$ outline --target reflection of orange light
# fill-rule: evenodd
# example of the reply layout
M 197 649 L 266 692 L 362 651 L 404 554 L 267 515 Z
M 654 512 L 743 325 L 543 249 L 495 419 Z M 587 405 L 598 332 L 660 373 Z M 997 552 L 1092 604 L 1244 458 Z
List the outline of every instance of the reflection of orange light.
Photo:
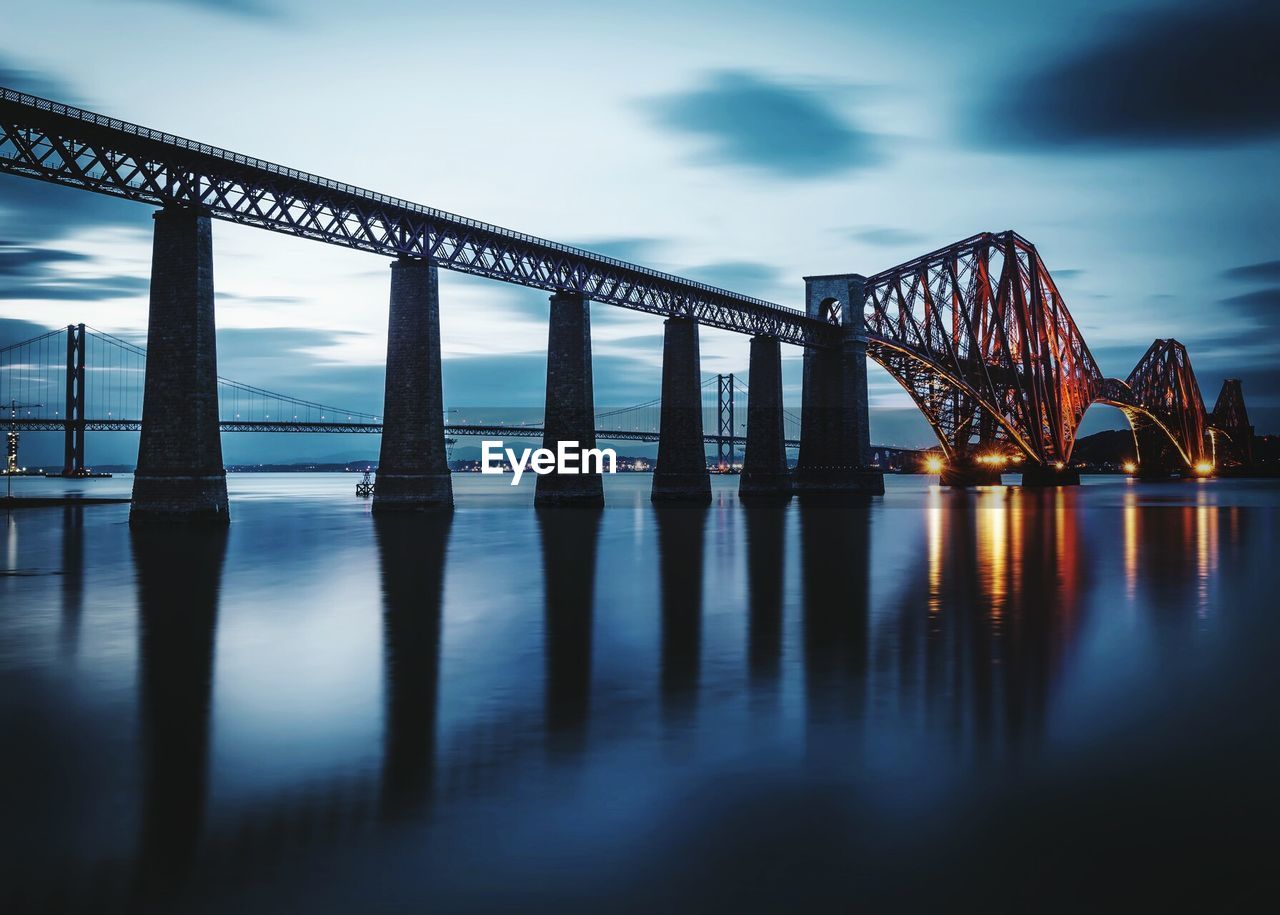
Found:
M 1131 474 L 1136 473 L 1138 466 L 1135 462 L 1129 461 L 1123 463 L 1123 469 L 1126 474 Z
M 1195 466 L 1195 470 L 1198 475 L 1205 476 L 1211 474 L 1214 468 L 1213 463 L 1206 461 L 1200 461 Z
M 931 474 L 941 473 L 945 466 L 942 458 L 936 456 L 927 458 L 924 465 L 927 472 Z

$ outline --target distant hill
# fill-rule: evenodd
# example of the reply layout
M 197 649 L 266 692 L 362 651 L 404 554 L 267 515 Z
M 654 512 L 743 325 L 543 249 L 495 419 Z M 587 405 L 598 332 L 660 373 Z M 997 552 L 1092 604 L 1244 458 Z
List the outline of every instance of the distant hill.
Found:
M 1107 430 L 1083 437 L 1077 440 L 1072 451 L 1072 463 L 1082 463 L 1092 466 L 1106 466 L 1118 467 L 1127 461 L 1136 461 L 1136 451 L 1132 433 L 1127 430 Z

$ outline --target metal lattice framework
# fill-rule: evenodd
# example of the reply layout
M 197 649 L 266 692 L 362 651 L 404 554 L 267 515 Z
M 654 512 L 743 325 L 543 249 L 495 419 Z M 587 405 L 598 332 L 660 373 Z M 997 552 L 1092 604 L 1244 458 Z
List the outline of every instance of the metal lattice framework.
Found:
M 1207 436 L 1209 424 L 1201 393 L 1185 346 L 1175 339 L 1157 339 L 1150 347 L 1124 381 L 1130 396 L 1128 400 L 1097 398 L 1124 409 L 1136 431 L 1141 429 L 1144 422 L 1155 422 L 1173 444 L 1184 462 L 1192 467 L 1210 458 L 1210 448 Z
M 1033 245 L 1013 232 L 980 234 L 868 278 L 864 315 L 869 354 L 906 388 L 933 427 L 949 457 L 967 454 L 975 447 L 1001 441 L 1011 442 L 1033 460 L 1048 464 L 1069 460 L 1076 429 L 1102 377 L 1058 290 Z
M 1250 424 L 1240 379 L 1225 379 L 1209 419 L 1214 464 L 1226 467 L 1251 466 L 1254 460 L 1253 445 L 1254 427 Z
M 839 328 L 804 312 L 439 210 L 8 89 L 0 88 L 0 171 L 160 206 L 198 206 L 220 219 L 384 255 L 428 258 L 439 267 L 546 290 L 578 292 L 597 302 L 665 316 L 686 315 L 705 325 L 752 335 L 765 334 L 793 344 L 827 346 L 839 343 Z
M 1149 429 L 1173 446 L 1182 462 L 1191 467 L 1210 459 L 1214 444 L 1209 434 L 1248 428 L 1242 393 L 1224 388 L 1222 415 L 1208 418 L 1186 348 L 1176 340 L 1156 340 L 1125 381 L 1103 376 L 1034 245 L 1013 232 L 979 234 L 869 278 L 863 312 L 869 353 L 909 392 L 934 429 L 948 458 L 961 458 L 986 449 L 1014 447 L 1029 458 L 1044 465 L 1069 463 L 1077 430 L 1086 409 L 1094 402 L 1114 405 L 1124 411 L 1137 437 Z M 1251 438 L 1251 432 L 1236 432 L 1241 439 Z

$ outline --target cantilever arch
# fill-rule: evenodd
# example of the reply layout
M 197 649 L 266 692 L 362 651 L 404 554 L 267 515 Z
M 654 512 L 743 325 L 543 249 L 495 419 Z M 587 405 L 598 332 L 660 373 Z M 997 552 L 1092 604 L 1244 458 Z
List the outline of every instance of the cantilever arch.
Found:
M 798 495 L 883 494 L 883 473 L 869 467 L 870 448 L 866 364 L 866 342 L 863 320 L 866 279 L 858 274 L 805 277 L 807 312 L 812 317 L 825 316 L 838 307 L 843 341 L 836 347 L 806 347 L 803 382 L 800 453 L 791 486 Z
M 674 316 L 665 321 L 659 449 L 651 493 L 651 501 L 711 502 L 710 476 L 707 468 L 703 435 L 698 324 L 692 317 Z
M 453 496 L 445 447 L 440 342 L 437 268 L 426 260 L 402 257 L 391 265 L 392 273 L 381 452 L 372 505 L 374 512 L 451 509 Z
M 225 472 L 221 450 L 218 402 L 211 228 L 209 215 L 200 209 L 172 207 L 154 213 L 154 234 L 142 424 L 130 515 L 131 525 L 158 522 L 193 522 L 225 524 L 229 521 Z
M 581 293 L 557 292 L 550 300 L 543 448 L 555 451 L 560 442 L 577 442 L 579 449 L 595 449 L 595 430 L 589 301 Z M 599 472 L 571 474 L 561 474 L 554 470 L 536 478 L 535 506 L 561 505 L 602 506 L 604 501 L 602 477 Z
M 780 349 L 778 338 L 761 335 L 752 338 L 750 346 L 748 418 L 746 447 L 739 485 L 740 499 L 765 498 L 787 498 L 790 494 L 790 476 L 786 461 Z

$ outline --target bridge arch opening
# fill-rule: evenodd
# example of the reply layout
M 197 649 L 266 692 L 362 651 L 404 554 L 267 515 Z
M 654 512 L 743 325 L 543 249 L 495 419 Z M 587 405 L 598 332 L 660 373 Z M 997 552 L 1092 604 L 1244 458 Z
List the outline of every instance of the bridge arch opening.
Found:
M 842 319 L 843 307 L 842 303 L 837 299 L 833 297 L 828 297 L 819 302 L 818 312 L 818 316 L 821 320 L 828 321 L 832 323 L 840 323 Z
M 1121 454 L 1120 465 L 1127 472 L 1142 470 L 1150 471 L 1181 472 L 1195 469 L 1196 463 L 1179 442 L 1173 432 L 1155 415 L 1148 410 L 1105 399 L 1099 399 L 1090 404 L 1077 430 L 1076 441 L 1085 437 L 1104 431 L 1127 431 L 1129 435 L 1128 446 Z M 1093 409 L 1098 406 L 1118 410 L 1126 420 L 1126 429 L 1099 429 L 1089 432 L 1085 420 L 1100 415 Z M 1073 444 L 1072 459 L 1095 460 L 1096 456 L 1091 453 L 1079 454 Z
M 947 460 L 978 454 L 987 449 L 1001 452 L 1009 456 L 1016 453 L 1033 460 L 1037 457 L 1024 438 L 996 404 L 989 402 L 972 387 L 933 362 L 906 348 L 893 346 L 884 341 L 874 341 L 868 346 L 867 355 L 907 392 L 940 443 Z

